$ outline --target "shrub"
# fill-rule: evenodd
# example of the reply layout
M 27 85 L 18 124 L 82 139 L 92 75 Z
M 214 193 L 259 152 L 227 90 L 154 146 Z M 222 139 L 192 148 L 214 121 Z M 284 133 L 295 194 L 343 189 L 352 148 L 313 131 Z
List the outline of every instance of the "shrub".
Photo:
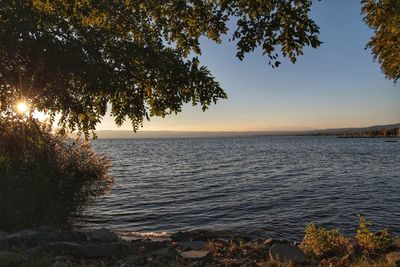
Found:
M 389 250 L 389 249 L 392 244 L 392 238 L 388 230 L 389 229 L 383 229 L 375 233 L 368 228 L 372 226 L 372 223 L 366 220 L 363 216 L 359 216 L 359 227 L 357 230 L 355 238 L 358 242 L 362 249 L 364 253 L 369 256 L 375 256 L 385 252 Z
M 0 229 L 11 230 L 42 225 L 67 226 L 72 215 L 81 211 L 96 197 L 106 192 L 111 188 L 113 180 L 108 174 L 109 163 L 105 157 L 95 153 L 88 142 L 74 140 L 52 133 L 49 127 L 32 118 L 0 117 Z
M 347 250 L 347 246 L 350 245 L 350 239 L 342 234 L 336 229 L 326 229 L 322 227 L 317 227 L 313 224 L 310 224 L 306 227 L 304 239 L 301 241 L 300 247 L 304 254 L 313 258 L 319 259 L 328 258 L 333 256 L 344 255 Z
M 361 257 L 357 259 L 348 266 L 353 267 L 396 267 L 396 264 L 394 263 L 389 263 L 384 257 L 378 258 L 373 260 L 366 257 Z

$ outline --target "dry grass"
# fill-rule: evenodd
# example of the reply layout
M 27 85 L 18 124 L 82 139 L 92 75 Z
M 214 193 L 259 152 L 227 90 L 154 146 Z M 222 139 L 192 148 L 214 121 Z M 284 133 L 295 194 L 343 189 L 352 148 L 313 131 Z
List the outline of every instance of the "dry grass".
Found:
M 80 211 L 84 208 L 96 197 L 106 192 L 112 187 L 113 179 L 108 174 L 109 163 L 106 158 L 95 153 L 89 143 L 70 140 L 65 137 L 53 134 L 50 129 L 34 119 L 20 120 L 12 120 L 0 118 L 0 172 L 1 176 L 0 183 L 0 229 L 7 230 L 14 230 L 44 225 L 51 225 L 62 226 L 66 224 L 71 215 Z

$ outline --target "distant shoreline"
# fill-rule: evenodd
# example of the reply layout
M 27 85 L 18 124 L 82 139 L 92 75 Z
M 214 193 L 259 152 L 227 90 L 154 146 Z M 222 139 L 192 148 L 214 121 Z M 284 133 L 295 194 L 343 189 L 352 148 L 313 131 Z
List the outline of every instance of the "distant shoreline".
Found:
M 400 137 L 400 123 L 395 124 L 370 126 L 371 127 L 354 128 L 322 129 L 299 131 L 222 131 L 218 132 L 214 131 L 142 131 L 140 130 L 136 132 L 125 130 L 102 130 L 96 131 L 96 134 L 99 139 L 131 139 L 154 138 L 197 138 L 230 137 L 264 136 L 325 136 L 357 138 L 382 138 L 387 137 L 389 138 Z M 72 136 L 76 136 L 73 133 Z
M 103 137 L 101 136 L 96 139 L 101 140 L 139 140 L 150 139 L 148 140 L 155 139 L 208 139 L 213 139 L 236 138 L 267 137 L 328 137 L 342 139 L 381 139 L 385 140 L 386 139 L 395 141 L 400 140 L 400 136 L 387 137 L 379 136 L 375 137 L 359 136 L 349 136 L 337 135 L 323 134 L 319 135 L 293 134 L 282 134 L 278 135 L 268 134 L 247 134 L 245 135 L 205 135 L 199 136 L 195 135 L 191 136 L 151 136 L 129 137 Z

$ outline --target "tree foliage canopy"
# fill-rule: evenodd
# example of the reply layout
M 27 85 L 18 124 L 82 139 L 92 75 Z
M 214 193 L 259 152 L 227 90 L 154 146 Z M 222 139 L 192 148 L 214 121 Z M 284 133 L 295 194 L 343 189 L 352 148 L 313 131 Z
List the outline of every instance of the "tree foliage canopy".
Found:
M 136 131 L 145 120 L 153 116 L 164 116 L 181 111 L 184 103 L 199 104 L 204 110 L 226 96 L 220 85 L 205 66 L 201 65 L 197 56 L 201 53 L 200 38 L 205 37 L 220 44 L 222 35 L 230 33 L 230 40 L 237 44 L 237 56 L 241 61 L 246 54 L 260 48 L 272 67 L 280 66 L 280 58 L 285 57 L 294 63 L 306 45 L 315 48 L 321 44 L 318 38 L 319 28 L 309 16 L 312 0 L 95 0 L 2 0 L 0 10 L 0 113 L 9 112 L 17 99 L 26 99 L 35 109 L 53 114 L 61 113 L 61 126 L 87 133 L 94 129 L 109 109 L 118 126 L 128 119 Z M 362 0 L 366 23 L 377 32 L 369 44 L 387 77 L 397 80 L 399 76 L 399 12 L 397 0 Z M 236 22 L 234 29 L 227 28 Z
M 369 27 L 374 30 L 374 35 L 366 46 L 371 49 L 374 59 L 378 61 L 384 74 L 385 74 L 387 78 L 397 81 L 400 77 L 400 0 L 362 0 L 362 11 L 364 15 L 364 20 Z
M 227 96 L 206 67 L 201 65 L 196 55 L 201 53 L 199 39 L 203 36 L 216 42 L 221 42 L 221 35 L 228 33 L 228 21 L 235 21 L 237 26 L 231 39 L 237 43 L 237 57 L 242 60 L 246 54 L 259 46 L 274 67 L 279 65 L 279 55 L 289 58 L 293 63 L 300 54 L 305 46 L 319 47 L 318 27 L 308 16 L 312 0 L 280 0 L 258 1 L 234 0 L 73 0 L 3 0 L 0 9 L 0 90 L 1 109 L 3 113 L 14 104 L 15 99 L 25 98 L 38 110 L 50 112 L 53 116 L 57 110 L 62 114 L 60 124 L 87 133 L 95 128 L 109 107 L 117 125 L 121 125 L 128 118 L 136 131 L 145 118 L 179 112 L 184 103 L 200 104 L 203 110 Z

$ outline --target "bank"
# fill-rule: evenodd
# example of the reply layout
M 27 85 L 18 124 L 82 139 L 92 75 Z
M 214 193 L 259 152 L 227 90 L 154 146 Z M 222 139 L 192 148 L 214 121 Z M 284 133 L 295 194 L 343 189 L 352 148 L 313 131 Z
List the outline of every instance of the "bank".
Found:
M 61 230 L 46 226 L 33 229 L 27 229 L 13 233 L 0 231 L 0 267 L 42 267 L 49 266 L 56 267 L 83 266 L 87 267 L 96 266 L 208 266 L 365 266 L 400 266 L 400 239 L 394 237 L 389 248 L 379 255 L 367 256 L 354 241 L 340 253 L 323 258 L 311 257 L 302 251 L 302 246 L 298 243 L 275 239 L 252 239 L 247 236 L 226 231 L 211 231 L 199 230 L 175 233 L 167 237 L 157 238 L 140 238 L 126 234 L 116 233 L 104 228 L 89 231 L 67 230 Z

